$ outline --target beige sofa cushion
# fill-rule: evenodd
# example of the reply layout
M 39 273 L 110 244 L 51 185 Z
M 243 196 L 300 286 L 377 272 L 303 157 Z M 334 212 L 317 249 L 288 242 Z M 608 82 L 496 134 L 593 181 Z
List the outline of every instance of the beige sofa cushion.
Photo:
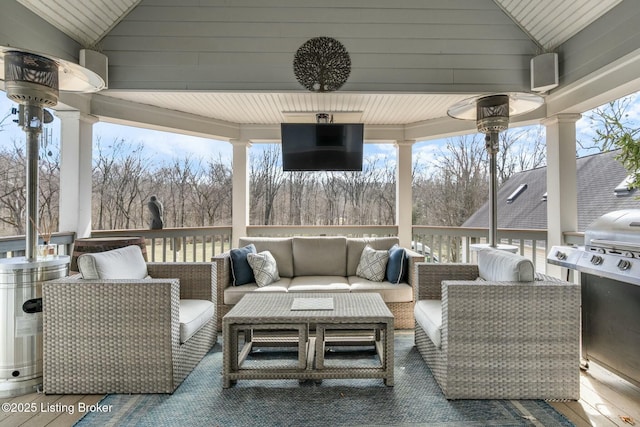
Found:
M 362 252 L 364 248 L 367 244 L 375 250 L 389 250 L 394 244 L 398 244 L 399 241 L 397 237 L 381 237 L 379 238 L 351 238 L 347 239 L 347 276 L 355 276 Z
M 292 279 L 287 292 L 350 292 L 350 286 L 346 277 L 342 276 L 329 275 L 331 276 L 299 276 Z
M 347 239 L 344 237 L 294 237 L 292 242 L 293 252 L 294 276 L 339 276 L 346 277 L 347 267 L 346 257 L 347 251 Z
M 234 305 L 238 303 L 242 297 L 248 293 L 253 292 L 287 292 L 291 279 L 289 278 L 281 278 L 280 280 L 265 286 L 259 287 L 254 283 L 237 286 L 229 286 L 224 289 L 223 299 L 224 305 Z
M 350 290 L 352 293 L 363 292 L 372 292 L 379 293 L 386 303 L 397 302 L 409 302 L 413 301 L 413 291 L 412 286 L 405 283 L 394 284 L 388 281 L 378 282 L 371 281 L 357 276 L 349 276 Z
M 478 251 L 478 262 L 479 276 L 486 281 L 528 282 L 534 280 L 534 274 L 535 270 L 531 260 L 520 255 L 505 251 L 488 248 Z
M 292 278 L 294 273 L 293 262 L 292 238 L 264 237 L 244 237 L 239 239 L 240 248 L 252 243 L 255 245 L 257 252 L 269 251 L 276 261 L 278 272 L 280 277 Z

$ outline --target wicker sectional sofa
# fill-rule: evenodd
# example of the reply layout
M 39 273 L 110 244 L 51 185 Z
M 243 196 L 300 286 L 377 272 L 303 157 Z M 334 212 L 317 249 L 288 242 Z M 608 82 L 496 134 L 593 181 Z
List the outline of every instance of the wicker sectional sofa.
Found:
M 260 237 L 239 239 L 241 248 L 253 243 L 257 252 L 269 251 L 276 260 L 280 280 L 260 288 L 255 282 L 233 287 L 233 276 L 230 252 L 226 252 L 211 259 L 216 267 L 216 279 L 218 327 L 222 324 L 221 319 L 246 293 L 256 292 L 378 292 L 395 316 L 395 329 L 411 329 L 414 325 L 413 311 L 414 295 L 414 267 L 416 263 L 424 261 L 424 256 L 406 249 L 406 281 L 398 283 L 370 281 L 356 275 L 363 250 L 367 245 L 376 250 L 388 250 L 399 242 L 396 237 L 369 238 L 354 238 L 317 236 L 319 237 L 292 237 L 280 238 Z

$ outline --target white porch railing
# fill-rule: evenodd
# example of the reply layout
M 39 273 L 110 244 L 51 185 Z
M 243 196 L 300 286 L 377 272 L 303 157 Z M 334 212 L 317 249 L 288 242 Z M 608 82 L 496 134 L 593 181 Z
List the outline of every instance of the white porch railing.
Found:
M 147 246 L 147 254 L 150 261 L 176 262 L 181 261 L 209 261 L 213 256 L 229 250 L 231 246 L 231 226 L 219 226 L 217 227 L 201 227 L 167 228 L 160 230 L 138 229 L 93 231 L 91 237 L 118 237 L 141 236 L 145 238 Z M 413 226 L 413 249 L 424 254 L 429 262 L 473 262 L 474 258 L 469 246 L 475 243 L 487 243 L 487 229 L 480 228 Z M 250 236 L 336 235 L 342 235 L 350 237 L 376 237 L 397 235 L 397 226 L 249 226 L 246 233 Z M 532 259 L 538 271 L 544 271 L 546 264 L 546 230 L 524 230 L 498 229 L 499 242 L 517 246 L 520 254 Z M 24 255 L 25 242 L 24 236 L 0 237 L 0 258 Z M 72 254 L 73 233 L 55 233 L 52 239 L 58 246 L 59 254 Z M 584 233 L 565 233 L 565 244 L 583 245 Z
M 455 262 L 474 262 L 474 257 L 470 245 L 488 243 L 488 232 L 486 228 L 453 227 L 413 226 L 413 237 L 415 249 L 419 252 L 423 252 L 427 261 L 444 263 Z M 531 259 L 537 271 L 544 272 L 546 268 L 547 231 L 531 229 L 498 229 L 498 242 L 516 246 L 520 254 Z M 576 235 L 583 233 L 572 233 Z
M 25 256 L 26 248 L 26 244 L 25 235 L 18 236 L 0 237 L 0 258 L 12 258 L 14 257 Z M 75 238 L 75 233 L 71 232 L 65 232 L 63 233 L 53 233 L 51 237 L 51 243 L 57 245 L 58 255 L 71 255 L 71 250 L 73 242 Z
M 115 230 L 96 230 L 91 232 L 91 237 L 117 237 L 140 236 L 145 238 L 149 261 L 158 262 L 196 262 L 209 261 L 214 256 L 230 249 L 231 235 L 231 226 L 220 226 L 216 227 L 199 227 L 167 228 L 159 230 L 139 229 Z
M 337 236 L 335 235 L 350 237 L 376 237 L 395 236 L 398 232 L 398 227 L 394 225 L 385 225 L 381 226 L 369 225 L 359 226 L 339 225 L 337 226 L 251 226 L 247 227 L 247 234 L 252 237 L 263 236 L 276 236 L 280 237 L 293 236 Z

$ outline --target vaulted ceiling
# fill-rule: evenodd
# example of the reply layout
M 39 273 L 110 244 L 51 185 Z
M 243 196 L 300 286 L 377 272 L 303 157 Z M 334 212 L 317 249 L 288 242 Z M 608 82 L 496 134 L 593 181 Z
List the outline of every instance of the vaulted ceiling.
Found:
M 538 44 L 547 51 L 551 52 L 623 0 L 543 0 L 533 1 L 511 0 L 494 0 L 496 6 L 501 9 Z M 136 7 L 140 4 L 142 0 L 16 0 L 40 16 L 83 46 L 95 46 L 105 37 L 114 26 L 124 19 Z M 168 5 L 189 7 L 190 3 L 206 5 L 206 2 L 144 2 L 143 6 L 150 5 Z M 453 2 L 440 2 L 452 10 L 458 9 Z M 331 8 L 327 3 L 320 3 L 317 8 Z M 274 5 L 267 7 L 276 9 L 282 6 Z M 242 7 L 246 7 L 247 2 L 243 2 Z
M 181 127 L 188 132 L 232 139 L 253 126 L 268 135 L 282 121 L 312 121 L 316 112 L 334 112 L 337 121 L 359 121 L 371 126 L 402 127 L 408 138 L 422 138 L 461 129 L 446 116 L 448 106 L 471 95 L 495 92 L 530 91 L 530 59 L 543 52 L 558 52 L 560 65 L 560 86 L 544 96 L 555 103 L 551 110 L 581 109 L 599 98 L 605 88 L 586 85 L 605 71 L 635 70 L 640 34 L 635 23 L 640 16 L 640 4 L 635 0 L 439 0 L 327 0 L 319 3 L 311 0 L 105 0 L 7 0 L 0 7 L 0 45 L 10 45 L 61 56 L 74 57 L 73 49 L 88 48 L 102 52 L 109 59 L 109 88 L 91 98 L 90 113 L 115 122 L 140 121 L 151 127 Z M 352 67 L 348 82 L 338 91 L 330 93 L 309 93 L 296 80 L 291 66 L 295 52 L 306 40 L 320 35 L 338 38 L 350 54 Z M 616 84 L 628 92 L 639 89 L 633 76 Z M 207 129 L 206 121 L 217 125 Z

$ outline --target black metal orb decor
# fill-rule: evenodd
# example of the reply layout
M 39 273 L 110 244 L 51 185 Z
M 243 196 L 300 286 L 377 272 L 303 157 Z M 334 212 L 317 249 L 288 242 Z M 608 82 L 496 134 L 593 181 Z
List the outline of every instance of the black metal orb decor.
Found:
M 348 53 L 344 47 L 338 40 L 328 37 L 317 37 L 309 40 L 302 45 L 297 51 L 294 58 L 294 73 L 297 79 L 306 89 L 316 92 L 328 92 L 337 90 L 346 82 L 350 74 L 351 64 L 350 58 Z

